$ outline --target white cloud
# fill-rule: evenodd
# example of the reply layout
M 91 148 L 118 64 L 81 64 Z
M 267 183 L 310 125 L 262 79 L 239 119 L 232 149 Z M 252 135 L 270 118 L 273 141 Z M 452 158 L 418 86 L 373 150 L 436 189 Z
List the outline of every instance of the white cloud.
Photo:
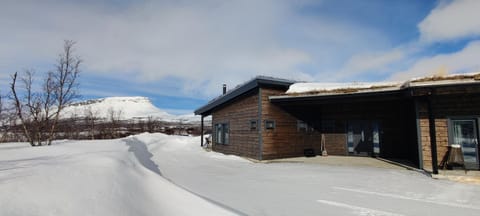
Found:
M 394 50 L 384 53 L 370 53 L 354 56 L 349 60 L 347 64 L 347 68 L 357 71 L 361 72 L 362 71 L 366 71 L 380 68 L 388 64 L 398 60 L 404 57 L 404 53 L 400 50 Z
M 432 42 L 451 40 L 473 36 L 480 36 L 480 1 L 476 0 L 456 0 L 446 4 L 440 4 L 434 9 L 430 13 L 418 26 L 421 34 L 421 41 Z
M 476 0 L 456 0 L 452 1 L 441 1 L 418 26 L 420 33 L 420 38 L 416 40 L 399 45 L 395 48 L 384 51 L 378 51 L 378 48 L 371 51 L 358 52 L 350 57 L 341 68 L 333 72 L 329 72 L 327 77 L 323 74 L 319 74 L 317 79 L 321 79 L 333 81 L 338 81 L 367 80 L 371 77 L 376 75 L 383 76 L 390 76 L 390 79 L 397 79 L 402 80 L 420 76 L 430 75 L 442 70 L 447 70 L 451 72 L 465 72 L 475 70 L 479 70 L 478 55 L 480 51 L 478 42 L 472 42 L 466 46 L 460 51 L 454 53 L 444 54 L 439 54 L 429 57 L 422 57 L 423 53 L 428 49 L 432 42 L 443 42 L 476 36 L 480 36 L 480 14 L 478 10 L 480 7 L 480 1 Z
M 97 73 L 104 77 L 127 77 L 132 83 L 151 82 L 168 77 L 177 77 L 185 94 L 209 97 L 218 93 L 222 83 L 226 83 L 230 86 L 236 85 L 259 74 L 305 80 L 310 80 L 314 78 L 312 74 L 301 69 L 301 65 L 310 64 L 315 66 L 336 64 L 353 53 L 368 49 L 373 50 L 387 42 L 381 33 L 359 26 L 354 26 L 323 17 L 307 18 L 297 12 L 298 7 L 304 6 L 309 1 L 296 2 L 285 0 L 243 1 L 195 1 L 188 3 L 181 1 L 144 1 L 120 5 L 111 5 L 104 2 L 59 1 L 49 0 L 40 2 L 33 1 L 1 1 L 0 6 L 0 32 L 2 36 L 0 44 L 0 70 L 13 71 L 25 68 L 38 68 L 38 64 L 47 67 L 52 65 L 64 39 L 72 39 L 78 42 L 77 47 L 78 53 L 84 60 L 85 72 Z M 377 41 L 370 45 L 368 41 Z M 158 92 L 163 91 L 159 85 Z
M 1 72 L 0 75 L 0 95 L 6 94 L 9 90 L 10 78 L 9 73 L 5 72 Z
M 403 80 L 412 78 L 417 77 L 421 77 L 435 74 L 439 72 L 443 72 L 445 69 L 448 73 L 452 73 L 473 72 L 480 71 L 480 63 L 479 59 L 480 47 L 480 41 L 472 41 L 460 51 L 452 53 L 435 55 L 436 56 L 422 58 L 414 63 L 409 69 L 392 75 L 390 79 L 397 80 Z
M 388 51 L 380 52 L 365 52 L 357 54 L 352 56 L 343 67 L 343 68 L 336 72 L 331 74 L 328 80 L 349 80 L 347 81 L 357 80 L 365 75 L 384 74 L 390 72 L 389 66 L 395 63 L 404 59 L 409 51 L 404 48 L 397 48 Z

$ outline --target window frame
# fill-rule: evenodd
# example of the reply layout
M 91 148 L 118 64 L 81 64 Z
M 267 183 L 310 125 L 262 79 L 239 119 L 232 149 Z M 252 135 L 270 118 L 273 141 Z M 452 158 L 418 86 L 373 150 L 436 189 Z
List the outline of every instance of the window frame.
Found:
M 228 145 L 230 142 L 230 127 L 228 122 L 221 122 L 223 123 L 219 123 L 215 124 L 215 144 L 217 144 Z
M 474 120 L 474 132 L 476 133 L 477 137 L 476 142 L 480 144 L 480 116 L 476 115 L 460 115 L 456 116 L 447 116 L 447 120 L 448 120 L 447 124 L 448 144 L 450 146 L 453 144 L 459 144 L 454 142 L 454 121 L 466 121 L 464 120 L 470 121 Z M 480 167 L 480 147 L 477 143 L 476 149 L 477 153 L 476 157 L 476 163 L 468 162 L 464 162 L 466 170 L 478 170 Z M 462 144 L 459 145 L 463 148 L 464 148 Z
M 309 131 L 309 127 L 307 123 L 301 120 L 297 120 L 297 131 L 300 132 L 307 132 Z
M 229 123 L 223 123 L 222 125 L 223 139 L 223 143 L 221 144 L 228 145 L 230 142 L 230 128 Z
M 276 124 L 275 120 L 265 120 L 265 129 L 268 130 L 275 130 L 276 126 Z
M 250 120 L 250 129 L 251 131 L 258 130 L 258 120 L 254 119 L 256 120 Z

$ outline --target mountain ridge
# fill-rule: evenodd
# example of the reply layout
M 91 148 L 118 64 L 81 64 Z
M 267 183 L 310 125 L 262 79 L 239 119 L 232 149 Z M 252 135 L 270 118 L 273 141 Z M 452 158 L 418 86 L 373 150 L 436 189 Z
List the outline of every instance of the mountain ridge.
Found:
M 98 118 L 108 119 L 113 114 L 121 120 L 145 120 L 149 118 L 152 118 L 156 120 L 171 122 L 197 122 L 201 119 L 193 114 L 179 115 L 173 115 L 153 105 L 148 97 L 138 96 L 126 96 L 124 97 L 109 97 L 85 100 L 74 103 L 64 108 L 62 112 L 62 118 L 68 118 L 73 116 L 80 117 L 84 117 L 88 116 L 90 112 Z

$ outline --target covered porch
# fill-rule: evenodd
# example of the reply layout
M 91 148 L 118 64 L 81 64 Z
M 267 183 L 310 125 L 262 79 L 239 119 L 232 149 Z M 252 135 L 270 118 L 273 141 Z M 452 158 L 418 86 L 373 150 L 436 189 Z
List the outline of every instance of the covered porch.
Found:
M 306 123 L 318 133 L 322 134 L 329 155 L 363 156 L 384 158 L 418 168 L 421 167 L 417 132 L 418 128 L 415 103 L 404 91 L 387 91 L 356 94 L 340 94 L 297 96 L 270 96 L 270 101 L 274 104 L 300 120 Z

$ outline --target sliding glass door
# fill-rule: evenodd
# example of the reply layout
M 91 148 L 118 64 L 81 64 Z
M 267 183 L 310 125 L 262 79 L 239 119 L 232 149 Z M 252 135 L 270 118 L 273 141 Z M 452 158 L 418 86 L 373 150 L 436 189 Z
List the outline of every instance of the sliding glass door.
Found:
M 471 169 L 479 169 L 478 143 L 478 139 L 477 120 L 475 119 L 456 119 L 451 121 L 451 139 L 450 144 L 457 144 L 461 146 L 465 164 L 466 168 Z
M 356 120 L 358 121 L 349 121 L 347 128 L 347 147 L 349 155 L 354 155 L 367 156 L 378 155 L 380 152 L 380 132 L 379 123 L 376 121 L 360 120 L 362 121 Z

